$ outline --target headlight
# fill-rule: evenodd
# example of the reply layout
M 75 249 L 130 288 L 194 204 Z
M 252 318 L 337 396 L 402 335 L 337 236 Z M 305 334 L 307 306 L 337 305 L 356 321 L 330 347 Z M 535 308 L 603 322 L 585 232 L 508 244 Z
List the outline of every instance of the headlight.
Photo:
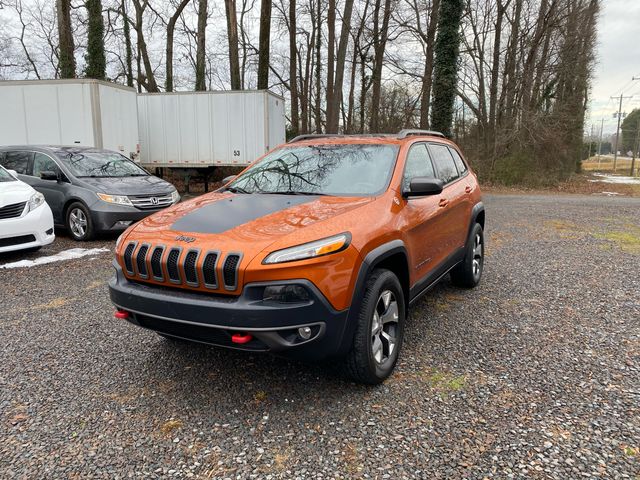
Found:
M 174 190 L 171 194 L 171 199 L 173 204 L 177 203 L 179 202 L 181 197 L 180 196 L 177 190 Z
M 112 195 L 100 193 L 95 194 L 102 200 L 108 203 L 116 204 L 120 205 L 133 206 L 133 205 L 127 196 L 116 195 Z
M 28 202 L 28 211 L 32 211 L 39 207 L 40 206 L 45 203 L 45 199 L 42 193 L 38 192 L 35 192 L 30 198 Z
M 317 257 L 341 251 L 348 247 L 351 237 L 349 233 L 343 233 L 331 237 L 284 249 L 273 252 L 264 259 L 263 264 L 271 264 L 287 262 Z

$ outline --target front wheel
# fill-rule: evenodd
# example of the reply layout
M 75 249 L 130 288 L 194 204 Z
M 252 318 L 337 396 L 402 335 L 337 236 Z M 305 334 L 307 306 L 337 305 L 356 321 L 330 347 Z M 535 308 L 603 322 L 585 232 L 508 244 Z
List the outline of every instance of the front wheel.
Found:
M 77 241 L 84 241 L 91 240 L 95 234 L 92 220 L 88 210 L 82 203 L 77 202 L 70 205 L 67 211 L 66 218 L 66 226 L 73 239 Z
M 477 222 L 471 230 L 466 247 L 466 252 L 464 260 L 451 271 L 451 279 L 454 285 L 465 288 L 472 288 L 478 285 L 482 277 L 484 262 L 484 239 L 482 226 Z
M 394 273 L 385 269 L 376 269 L 368 278 L 362 303 L 358 313 L 357 324 L 352 346 L 345 361 L 346 370 L 349 376 L 359 383 L 375 385 L 382 382 L 392 373 L 397 361 L 403 339 L 405 316 L 405 305 L 403 292 L 400 282 Z

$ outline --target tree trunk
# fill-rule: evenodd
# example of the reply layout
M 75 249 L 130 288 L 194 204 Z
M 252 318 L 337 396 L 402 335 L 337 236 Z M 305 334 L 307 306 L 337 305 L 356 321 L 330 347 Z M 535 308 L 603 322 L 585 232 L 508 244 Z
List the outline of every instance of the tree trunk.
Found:
M 166 76 L 165 87 L 167 92 L 172 92 L 174 88 L 173 75 L 173 56 L 174 36 L 175 26 L 177 21 L 190 0 L 181 0 L 174 14 L 171 16 L 167 25 L 166 52 Z
M 196 42 L 196 66 L 195 91 L 205 91 L 207 87 L 206 84 L 206 30 L 208 14 L 208 7 L 207 0 L 199 0 L 198 8 Z
M 300 124 L 299 116 L 298 91 L 297 66 L 296 62 L 298 53 L 297 49 L 296 22 L 296 0 L 290 0 L 289 9 L 289 54 L 290 58 L 289 65 L 289 79 L 291 102 L 291 134 L 294 136 L 298 135 Z
M 316 85 L 315 106 L 314 110 L 315 114 L 315 129 L 316 133 L 322 133 L 321 95 L 321 66 L 322 28 L 321 14 L 322 14 L 321 0 L 316 0 L 317 4 L 316 17 L 316 46 L 315 77 Z
M 429 129 L 429 112 L 431 100 L 432 77 L 433 73 L 434 51 L 434 46 L 437 28 L 440 4 L 440 0 L 433 0 L 429 24 L 427 29 L 426 48 L 426 54 L 421 93 L 420 118 L 420 128 L 425 129 Z
M 145 73 L 144 75 L 139 70 L 138 75 L 138 83 L 143 86 L 149 92 L 159 92 L 155 77 L 148 53 L 146 43 L 144 39 L 143 20 L 143 14 L 149 2 L 145 0 L 140 4 L 140 0 L 133 0 L 134 7 L 136 11 L 136 18 L 135 27 L 137 39 L 138 56 L 142 61 Z
M 391 12 L 391 0 L 385 0 L 383 19 L 381 28 L 378 31 L 378 25 L 380 4 L 380 0 L 377 0 L 376 7 L 377 11 L 375 17 L 374 32 L 374 68 L 372 78 L 371 110 L 370 115 L 370 131 L 378 134 L 379 126 L 379 114 L 381 90 L 382 70 L 386 45 L 388 37 L 388 29 Z
M 101 80 L 105 79 L 106 64 L 104 42 L 104 26 L 102 14 L 102 4 L 101 0 L 87 0 L 85 4 L 88 17 L 88 28 L 87 57 L 87 64 L 85 72 L 87 77 Z
M 57 0 L 56 3 L 59 43 L 59 56 L 60 74 L 61 78 L 76 78 L 76 65 L 74 51 L 75 49 L 71 26 L 70 9 L 70 0 Z
M 130 31 L 129 19 L 126 8 L 126 0 L 122 0 L 121 5 L 121 10 L 123 18 L 123 31 L 125 42 L 125 58 L 126 70 L 127 86 L 132 87 L 134 86 L 133 79 L 132 56 L 132 47 Z
M 271 19 L 272 0 L 262 0 L 261 5 L 259 40 L 258 71 L 258 75 L 257 88 L 261 90 L 267 90 L 269 87 L 269 61 L 270 41 Z
M 344 10 L 342 20 L 342 25 L 336 62 L 334 84 L 331 93 L 331 103 L 329 103 L 329 94 L 327 97 L 328 101 L 327 112 L 327 132 L 333 133 L 337 133 L 339 128 L 339 115 L 342 103 L 343 84 L 346 56 L 351 27 L 351 18 L 353 7 L 353 0 L 345 0 Z
M 229 55 L 231 90 L 240 90 L 241 88 L 240 66 L 238 50 L 238 27 L 236 13 L 236 4 L 235 0 L 225 0 L 225 5 L 227 20 L 227 26 Z
M 335 107 L 333 99 L 334 78 L 335 58 L 335 32 L 336 10 L 336 0 L 328 0 L 327 15 L 327 65 L 326 88 L 326 133 L 337 133 L 337 126 L 333 126 L 333 111 Z
M 438 33 L 435 46 L 435 56 L 433 90 L 433 108 L 431 114 L 431 126 L 447 136 L 451 136 L 451 129 L 453 118 L 453 111 L 456 94 L 457 74 L 460 38 L 460 31 L 461 19 L 464 5 L 462 0 L 449 0 L 441 3 L 438 26 Z

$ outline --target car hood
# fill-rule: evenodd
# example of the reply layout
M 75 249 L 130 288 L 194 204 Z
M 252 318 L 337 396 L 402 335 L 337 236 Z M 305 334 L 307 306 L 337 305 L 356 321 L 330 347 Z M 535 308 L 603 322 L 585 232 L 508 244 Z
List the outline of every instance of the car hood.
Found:
M 150 176 L 114 177 L 97 177 L 93 178 L 89 177 L 79 177 L 78 181 L 100 193 L 123 195 L 161 194 L 171 192 L 174 188 L 172 184 L 155 176 L 149 175 Z
M 32 187 L 25 183 L 20 181 L 9 181 L 7 182 L 0 182 L 0 207 L 21 202 L 28 201 L 35 191 Z
M 192 248 L 242 252 L 247 256 L 254 255 L 275 243 L 290 246 L 325 237 L 348 230 L 357 220 L 356 210 L 372 202 L 373 197 L 339 197 L 306 195 L 236 194 L 227 192 L 208 194 L 179 204 L 159 212 L 141 221 L 130 232 L 126 240 L 146 241 L 154 244 L 175 245 Z

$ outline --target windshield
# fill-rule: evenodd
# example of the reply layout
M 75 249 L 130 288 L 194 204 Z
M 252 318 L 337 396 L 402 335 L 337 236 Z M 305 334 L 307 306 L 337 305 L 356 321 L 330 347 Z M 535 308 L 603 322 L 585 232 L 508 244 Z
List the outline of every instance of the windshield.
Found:
M 338 144 L 340 145 L 324 145 L 285 147 L 271 153 L 243 173 L 229 185 L 228 189 L 240 193 L 316 194 L 338 196 L 366 196 L 378 194 L 386 188 L 390 179 L 397 156 L 398 147 L 394 145 Z
M 147 172 L 124 156 L 116 152 L 102 151 L 87 151 L 73 152 L 61 150 L 57 152 L 57 155 L 76 177 L 118 177 L 141 176 L 148 176 Z
M 16 179 L 7 171 L 2 167 L 0 167 L 0 182 L 5 182 L 16 181 Z

